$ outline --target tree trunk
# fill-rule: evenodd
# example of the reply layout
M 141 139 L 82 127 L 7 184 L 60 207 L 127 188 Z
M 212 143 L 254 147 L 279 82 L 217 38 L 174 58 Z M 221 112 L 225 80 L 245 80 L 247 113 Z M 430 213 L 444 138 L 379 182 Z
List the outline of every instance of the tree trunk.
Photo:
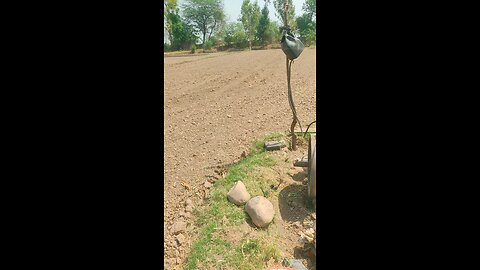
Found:
M 216 21 L 215 19 L 214 24 L 211 30 L 208 38 L 210 39 L 213 32 L 216 26 Z
M 204 29 L 203 34 L 202 45 L 203 50 L 205 46 L 205 39 L 206 33 L 206 29 Z
M 168 33 L 170 45 L 172 45 L 173 41 L 173 35 L 171 30 L 169 30 Z
M 207 32 L 207 22 L 205 17 L 204 16 L 202 24 L 203 32 L 202 30 L 203 37 L 202 44 L 202 48 L 205 49 L 205 40 Z

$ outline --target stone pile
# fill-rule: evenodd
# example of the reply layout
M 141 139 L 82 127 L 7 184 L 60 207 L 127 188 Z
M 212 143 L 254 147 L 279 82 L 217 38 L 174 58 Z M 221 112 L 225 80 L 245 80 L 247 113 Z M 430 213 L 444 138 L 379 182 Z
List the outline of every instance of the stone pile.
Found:
M 242 181 L 237 181 L 231 189 L 227 194 L 228 200 L 238 206 L 241 206 L 245 204 L 245 210 L 250 217 L 255 225 L 259 227 L 266 227 L 273 220 L 274 214 L 274 208 L 272 203 L 266 198 L 262 196 L 251 197 Z

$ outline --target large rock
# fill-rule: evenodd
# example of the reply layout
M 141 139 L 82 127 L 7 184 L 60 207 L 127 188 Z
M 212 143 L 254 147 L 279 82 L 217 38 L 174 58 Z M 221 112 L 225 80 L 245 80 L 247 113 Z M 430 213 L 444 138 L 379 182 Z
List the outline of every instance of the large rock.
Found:
M 230 202 L 234 203 L 238 206 L 245 204 L 249 199 L 250 201 L 251 196 L 246 189 L 246 188 L 242 181 L 237 181 L 235 184 L 228 193 L 227 196 Z
M 251 218 L 254 224 L 259 227 L 264 227 L 268 225 L 273 219 L 274 215 L 274 209 L 272 204 L 269 200 L 262 196 L 258 196 L 249 200 L 246 205 L 245 208 L 246 211 Z

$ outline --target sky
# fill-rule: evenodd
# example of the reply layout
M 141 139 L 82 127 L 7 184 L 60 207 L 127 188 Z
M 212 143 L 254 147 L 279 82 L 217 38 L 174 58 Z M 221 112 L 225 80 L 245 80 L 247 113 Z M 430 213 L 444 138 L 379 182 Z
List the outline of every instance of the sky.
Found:
M 243 0 L 223 0 L 224 5 L 224 9 L 226 16 L 226 22 L 232 22 L 237 21 L 240 15 L 241 11 L 241 7 Z M 296 17 L 300 16 L 303 12 L 302 8 L 305 0 L 291 0 L 295 8 L 295 13 Z M 270 0 L 269 9 L 269 16 L 272 21 L 280 22 L 278 18 L 276 17 L 274 8 L 273 4 L 273 0 Z M 263 0 L 257 0 L 259 5 L 262 9 L 266 1 Z M 178 0 L 177 3 L 180 7 L 185 1 L 183 0 Z M 164 39 L 166 39 L 166 33 L 164 33 Z M 255 0 L 251 0 L 252 3 Z

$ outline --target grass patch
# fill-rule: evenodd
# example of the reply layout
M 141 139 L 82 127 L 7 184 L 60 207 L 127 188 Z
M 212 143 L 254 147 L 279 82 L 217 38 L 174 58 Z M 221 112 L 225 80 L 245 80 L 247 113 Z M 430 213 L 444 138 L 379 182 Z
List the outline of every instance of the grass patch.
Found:
M 229 240 L 222 232 L 234 230 L 235 226 L 242 224 L 248 217 L 243 207 L 238 207 L 228 201 L 226 195 L 236 181 L 242 181 L 252 196 L 263 195 L 265 190 L 269 190 L 269 183 L 263 179 L 259 169 L 273 167 L 278 160 L 270 153 L 265 151 L 264 146 L 265 141 L 283 139 L 284 135 L 280 133 L 273 133 L 254 143 L 248 155 L 238 163 L 229 168 L 228 174 L 224 178 L 217 181 L 210 190 L 210 196 L 208 202 L 194 211 L 196 225 L 199 229 L 198 239 L 194 240 L 187 261 L 185 268 L 189 270 L 202 269 L 216 269 L 221 265 L 222 269 L 228 269 L 251 270 L 264 268 L 266 262 L 273 259 L 281 262 L 281 256 L 275 244 L 275 234 L 268 228 L 264 230 L 258 230 L 256 236 L 251 236 L 236 243 Z
M 264 239 L 244 239 L 235 249 L 229 257 L 227 257 L 231 267 L 234 269 L 246 270 L 263 269 L 265 262 L 273 258 L 278 261 L 281 261 L 281 257 L 278 252 L 275 246 L 269 243 Z

